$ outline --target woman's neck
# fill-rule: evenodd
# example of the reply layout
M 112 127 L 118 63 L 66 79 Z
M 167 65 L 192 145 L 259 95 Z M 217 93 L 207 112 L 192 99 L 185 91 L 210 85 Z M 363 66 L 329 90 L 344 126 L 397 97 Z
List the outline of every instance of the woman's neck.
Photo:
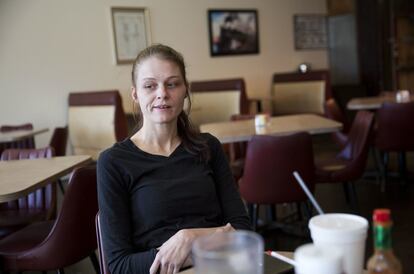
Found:
M 156 125 L 146 126 L 145 122 L 141 129 L 132 136 L 131 139 L 137 147 L 146 152 L 153 154 L 168 156 L 176 149 L 181 142 L 181 140 L 178 135 L 177 126 L 169 124 Z

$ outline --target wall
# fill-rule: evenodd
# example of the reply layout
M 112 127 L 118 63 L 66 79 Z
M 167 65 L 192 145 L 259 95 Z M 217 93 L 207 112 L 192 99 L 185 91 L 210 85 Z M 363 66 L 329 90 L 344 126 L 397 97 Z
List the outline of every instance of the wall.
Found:
M 326 13 L 326 0 L 134 0 L 69 0 L 0 0 L 0 124 L 17 124 L 31 121 L 36 127 L 47 127 L 51 129 L 49 133 L 37 137 L 37 146 L 48 144 L 53 127 L 67 125 L 67 99 L 69 91 L 79 91 L 109 89 L 119 89 L 123 94 L 125 107 L 130 110 L 131 104 L 129 99 L 130 65 L 115 65 L 110 9 L 111 6 L 133 6 L 149 8 L 151 25 L 152 41 L 168 44 L 182 52 L 186 59 L 190 80 L 196 80 L 235 77 L 245 77 L 248 96 L 264 97 L 269 94 L 272 73 L 295 70 L 298 64 L 305 61 L 311 63 L 314 69 L 327 68 L 327 54 L 325 50 L 295 51 L 293 44 L 293 14 L 304 13 Z M 207 8 L 253 8 L 258 10 L 260 39 L 260 54 L 239 56 L 210 58 L 208 44 Z

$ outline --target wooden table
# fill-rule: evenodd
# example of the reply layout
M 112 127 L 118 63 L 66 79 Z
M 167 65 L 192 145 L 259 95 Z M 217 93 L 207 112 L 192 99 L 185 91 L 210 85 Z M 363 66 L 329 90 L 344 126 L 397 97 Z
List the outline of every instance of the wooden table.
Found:
M 294 255 L 294 253 L 293 252 L 283 251 L 278 251 L 278 253 L 291 259 L 293 259 Z M 195 274 L 195 272 L 193 268 L 191 268 L 184 271 L 178 273 L 180 274 Z M 363 274 L 368 274 L 368 272 L 369 271 L 365 270 L 364 269 Z M 278 274 L 276 273 L 271 273 L 274 274 Z M 264 274 L 266 274 L 265 272 Z
M 292 115 L 271 117 L 267 127 L 256 128 L 254 124 L 254 119 L 203 124 L 200 127 L 201 132 L 208 132 L 217 137 L 221 143 L 228 143 L 244 141 L 248 141 L 255 135 L 278 135 L 289 134 L 302 131 L 305 131 L 311 134 L 318 134 L 335 132 L 342 128 L 342 124 L 333 120 L 318 115 L 310 114 L 301 114 L 299 115 Z
M 75 156 L 68 156 L 48 158 L 2 161 L 0 161 L 0 202 L 5 202 L 17 199 L 27 195 L 36 189 L 44 186 L 51 182 L 56 180 L 70 172 L 75 168 L 86 164 L 92 161 L 90 156 L 82 155 L 77 155 Z
M 395 93 L 394 93 L 379 96 L 369 97 L 353 98 L 348 102 L 347 107 L 350 110 L 375 110 L 380 108 L 383 103 L 388 102 L 395 103 L 396 101 Z M 411 96 L 409 100 L 414 101 L 414 96 Z
M 24 130 L 15 130 L 7 132 L 0 132 L 0 143 L 11 142 L 17 141 L 32 137 L 38 134 L 40 134 L 48 131 L 50 129 L 46 128 L 40 128 L 42 129 Z
M 264 261 L 265 266 L 264 267 L 264 274 L 270 274 L 285 273 L 286 271 L 290 271 L 292 267 L 290 265 L 280 261 L 279 259 L 273 258 L 265 254 Z M 293 252 L 284 252 L 278 251 L 278 253 L 291 259 L 293 259 Z M 178 273 L 180 274 L 195 274 L 194 268 L 191 268 L 184 271 Z

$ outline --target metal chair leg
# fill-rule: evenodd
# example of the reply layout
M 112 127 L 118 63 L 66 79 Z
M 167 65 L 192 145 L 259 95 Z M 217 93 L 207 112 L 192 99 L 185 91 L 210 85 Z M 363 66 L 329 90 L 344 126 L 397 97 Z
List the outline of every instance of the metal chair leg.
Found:
M 61 268 L 57 270 L 57 274 L 64 274 L 64 270 L 65 269 Z
M 346 203 L 349 204 L 350 204 L 350 200 L 349 189 L 347 183 L 348 182 L 343 182 L 342 184 L 345 196 Z
M 94 267 L 96 273 L 99 274 L 100 274 L 100 269 L 99 262 L 96 256 L 95 252 L 93 252 L 89 257 Z
M 351 205 L 352 210 L 357 214 L 360 214 L 360 212 L 358 200 L 357 194 L 354 182 L 348 182 L 347 184 L 348 188 Z
M 65 190 L 63 186 L 63 183 L 61 179 L 57 179 L 59 180 L 57 181 L 60 189 L 63 195 L 64 193 L 65 195 Z
M 389 154 L 388 152 L 384 152 L 383 157 L 383 176 L 384 184 L 388 183 L 387 182 L 388 176 L 388 168 L 389 158 Z
M 253 231 L 257 231 L 258 214 L 259 210 L 259 205 L 257 204 L 253 204 L 252 221 Z
M 276 216 L 277 218 L 276 214 L 275 205 L 273 204 L 271 204 L 267 206 L 267 210 L 268 220 L 270 220 L 272 222 L 276 221 Z
M 406 186 L 407 184 L 407 176 L 406 159 L 406 153 L 404 152 L 399 152 L 398 155 L 398 159 L 399 171 L 401 178 L 401 185 Z

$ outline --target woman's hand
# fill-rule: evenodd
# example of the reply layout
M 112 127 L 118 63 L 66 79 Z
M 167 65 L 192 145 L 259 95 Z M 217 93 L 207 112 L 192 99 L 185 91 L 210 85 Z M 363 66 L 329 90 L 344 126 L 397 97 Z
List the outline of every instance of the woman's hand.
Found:
M 192 263 L 190 254 L 193 241 L 200 236 L 233 231 L 235 230 L 229 223 L 222 227 L 208 228 L 184 229 L 179 231 L 169 239 L 160 247 L 158 252 L 150 269 L 150 274 L 156 274 L 159 269 L 159 274 L 173 274 L 178 273 L 181 267 L 191 265 Z
M 167 274 L 178 273 L 178 272 L 190 253 L 192 243 L 195 237 L 195 233 L 193 233 L 191 229 L 184 229 L 179 231 L 164 243 L 160 248 L 150 269 L 150 274 L 155 274 L 159 268 L 159 274 Z

